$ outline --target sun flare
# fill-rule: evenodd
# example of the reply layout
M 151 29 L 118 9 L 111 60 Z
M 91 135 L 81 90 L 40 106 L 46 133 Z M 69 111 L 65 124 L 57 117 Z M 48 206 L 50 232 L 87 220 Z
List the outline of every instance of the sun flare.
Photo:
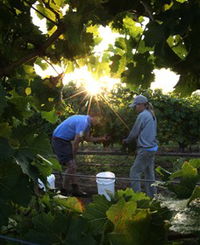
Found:
M 86 90 L 88 93 L 89 94 L 93 96 L 101 93 L 102 87 L 101 89 L 101 84 L 94 80 L 92 81 L 88 80 L 90 81 L 85 81 L 83 85 Z
M 120 83 L 118 79 L 114 79 L 107 76 L 101 77 L 97 80 L 92 74 L 92 73 L 88 71 L 87 67 L 83 67 L 79 69 L 76 69 L 73 73 L 69 74 L 66 74 L 66 75 L 63 80 L 64 85 L 65 84 L 67 84 L 71 81 L 75 82 L 77 86 L 78 87 L 82 87 L 87 91 L 88 95 L 93 96 L 100 94 L 103 92 L 107 91 L 107 92 L 111 91 L 116 83 Z

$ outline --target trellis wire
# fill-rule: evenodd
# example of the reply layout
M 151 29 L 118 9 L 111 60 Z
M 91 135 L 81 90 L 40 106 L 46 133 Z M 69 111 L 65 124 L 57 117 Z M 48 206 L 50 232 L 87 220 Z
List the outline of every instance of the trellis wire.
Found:
M 2 239 L 10 241 L 19 243 L 29 245 L 41 245 L 39 244 L 38 244 L 23 240 L 10 237 L 2 235 L 0 235 L 0 239 Z
M 164 181 L 158 180 L 142 179 L 138 179 L 123 177 L 98 177 L 94 175 L 89 175 L 75 174 L 59 173 L 53 173 L 56 175 L 66 176 L 77 177 L 88 179 L 97 179 L 95 178 L 102 179 L 113 179 L 118 181 L 122 181 L 121 180 L 129 182 L 133 181 L 148 182 L 152 182 L 150 183 L 155 182 L 165 184 L 166 182 L 174 184 L 180 184 L 180 181 Z M 200 185 L 200 184 L 196 184 L 199 185 Z

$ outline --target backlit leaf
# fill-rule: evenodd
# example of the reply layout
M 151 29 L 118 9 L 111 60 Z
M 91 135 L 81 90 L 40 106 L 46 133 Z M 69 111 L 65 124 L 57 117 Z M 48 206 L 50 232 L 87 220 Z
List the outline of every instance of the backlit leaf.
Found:
M 67 208 L 68 209 L 72 210 L 79 213 L 82 213 L 84 209 L 83 204 L 75 197 L 69 197 L 64 199 L 58 198 L 60 197 L 55 197 L 55 200 L 58 204 L 63 206 Z
M 121 199 L 117 202 L 118 203 L 111 206 L 106 213 L 108 218 L 111 220 L 115 227 L 115 231 L 124 233 L 123 232 L 126 228 L 126 223 L 131 220 L 132 220 L 134 213 L 135 215 L 137 205 L 135 201 L 129 201 L 127 202 L 123 199 Z
M 11 135 L 12 127 L 8 124 L 10 123 L 0 123 L 0 137 L 9 138 L 9 136 Z
M 28 86 L 25 90 L 25 92 L 27 96 L 31 94 L 31 88 L 29 87 Z
M 58 117 L 55 111 L 56 110 L 53 110 L 48 112 L 42 111 L 41 114 L 42 118 L 43 118 L 50 122 L 51 123 L 56 123 L 58 119 Z
M 192 194 L 189 200 L 187 205 L 189 205 L 192 201 L 196 199 L 200 199 L 200 187 L 198 186 L 196 186 L 195 189 L 194 189 Z

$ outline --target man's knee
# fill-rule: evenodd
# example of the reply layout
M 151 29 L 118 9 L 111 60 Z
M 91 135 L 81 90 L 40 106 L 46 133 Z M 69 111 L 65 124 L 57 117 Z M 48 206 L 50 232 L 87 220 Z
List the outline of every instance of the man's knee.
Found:
M 77 167 L 75 161 L 74 160 L 70 160 L 67 164 L 67 167 L 68 171 L 71 171 L 69 172 L 74 171 L 72 172 L 76 171 Z
M 138 166 L 134 166 L 131 168 L 131 172 L 134 174 L 132 175 L 140 175 L 143 171 L 143 170 L 140 166 L 136 165 Z

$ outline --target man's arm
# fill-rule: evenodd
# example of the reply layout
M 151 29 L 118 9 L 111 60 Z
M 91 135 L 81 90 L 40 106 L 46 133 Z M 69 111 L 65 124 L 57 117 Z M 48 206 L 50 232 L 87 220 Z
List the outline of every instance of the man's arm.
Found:
M 98 137 L 94 137 L 89 134 L 89 132 L 85 134 L 87 135 L 84 136 L 84 140 L 88 142 L 103 142 L 109 139 L 105 136 Z
M 137 139 L 138 136 L 141 130 L 142 126 L 142 122 L 141 117 L 138 116 L 129 134 L 127 138 L 122 141 L 125 143 L 129 143 L 136 139 Z
M 79 143 L 83 141 L 83 137 L 79 135 L 76 135 L 72 145 L 73 149 L 73 156 L 75 160 L 75 158 L 79 147 Z
M 80 142 L 82 142 L 84 140 L 88 142 L 103 142 L 109 139 L 107 138 L 109 137 L 104 136 L 100 137 L 96 137 L 90 136 L 89 132 L 84 136 L 76 135 L 72 145 L 73 147 L 73 155 L 74 159 L 75 159 L 79 146 Z

